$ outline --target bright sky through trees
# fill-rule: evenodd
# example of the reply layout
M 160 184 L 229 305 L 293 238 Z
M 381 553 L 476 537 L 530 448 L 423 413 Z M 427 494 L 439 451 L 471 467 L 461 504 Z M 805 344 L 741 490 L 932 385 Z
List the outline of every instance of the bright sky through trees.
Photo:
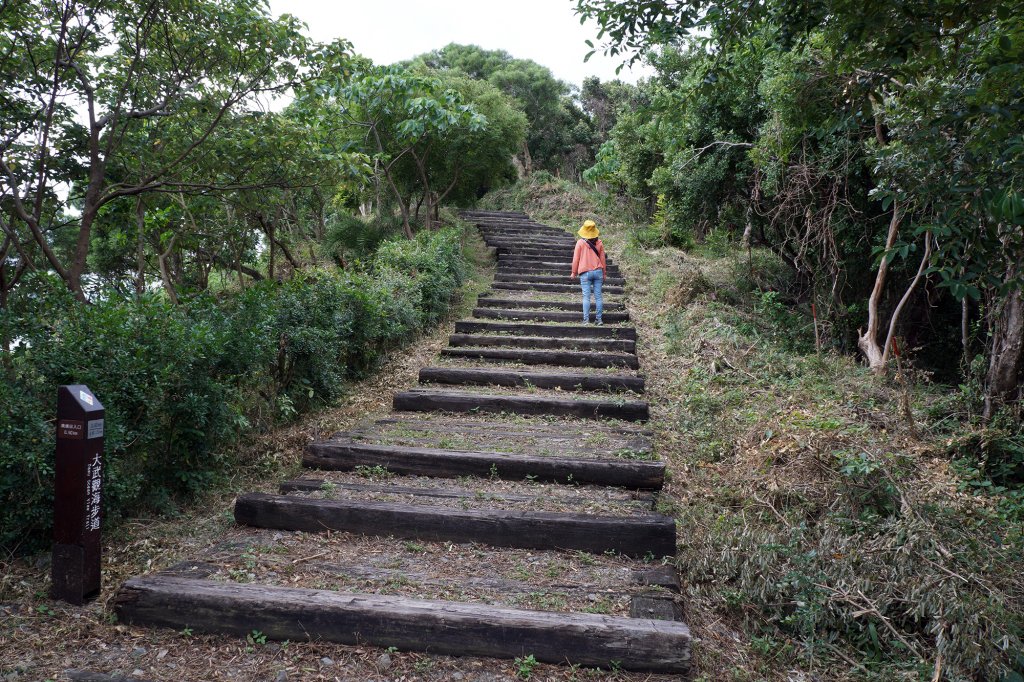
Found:
M 644 66 L 624 67 L 617 77 L 615 71 L 621 60 L 596 54 L 585 64 L 583 60 L 589 49 L 584 41 L 596 38 L 598 28 L 592 22 L 582 27 L 573 11 L 574 3 L 569 0 L 517 0 L 513 2 L 499 2 L 492 0 L 391 0 L 372 2 L 345 0 L 335 3 L 322 0 L 269 0 L 272 14 L 290 13 L 308 24 L 310 36 L 324 42 L 340 37 L 350 40 L 358 52 L 369 57 L 379 64 L 389 64 L 440 48 L 452 42 L 478 45 L 486 49 L 504 49 L 517 58 L 531 59 L 551 69 L 557 78 L 578 85 L 588 76 L 597 75 L 603 81 L 617 78 L 631 83 L 652 72 Z

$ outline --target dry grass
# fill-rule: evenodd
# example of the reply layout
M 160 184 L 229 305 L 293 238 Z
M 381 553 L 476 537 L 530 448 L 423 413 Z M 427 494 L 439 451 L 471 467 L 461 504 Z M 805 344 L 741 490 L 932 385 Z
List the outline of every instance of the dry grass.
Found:
M 233 523 L 231 511 L 234 496 L 241 491 L 274 491 L 280 480 L 298 475 L 303 448 L 310 442 L 390 414 L 391 394 L 416 386 L 418 368 L 433 363 L 453 327 L 446 324 L 387 358 L 374 375 L 350 387 L 345 398 L 334 408 L 312 415 L 293 425 L 239 444 L 241 458 L 253 464 L 221 490 L 215 491 L 174 518 L 132 519 L 105 535 L 102 597 L 80 608 L 49 600 L 47 556 L 31 557 L 0 562 L 0 680 L 66 680 L 65 670 L 87 670 L 157 681 L 286 680 L 467 680 L 486 682 L 517 679 L 514 661 L 442 656 L 313 642 L 264 642 L 257 632 L 246 642 L 237 638 L 128 627 L 116 623 L 108 606 L 120 583 L 134 575 L 164 569 L 185 560 L 222 555 L 225 572 L 247 570 L 254 557 L 267 560 L 263 577 L 285 558 L 274 551 L 245 555 L 249 543 L 274 545 L 283 540 L 286 548 L 302 555 L 287 558 L 287 564 L 308 577 L 315 574 L 318 560 L 321 581 L 327 574 L 326 559 L 355 562 L 362 554 L 405 554 L 404 561 L 419 565 L 417 581 L 437 595 L 456 588 L 450 572 L 456 557 L 461 571 L 474 564 L 482 572 L 496 565 L 506 568 L 508 580 L 538 581 L 540 590 L 513 592 L 502 597 L 528 609 L 566 605 L 573 599 L 582 610 L 620 612 L 628 589 L 620 575 L 629 562 L 612 557 L 584 558 L 569 554 L 500 550 L 501 560 L 481 548 L 433 543 L 411 543 L 333 535 L 274 539 L 273 533 L 239 528 Z M 531 680 L 615 679 L 628 681 L 665 680 L 669 677 L 537 664 L 530 675 Z M 491 271 L 482 242 L 475 238 L 467 245 L 479 265 L 460 306 L 453 312 L 453 320 L 469 313 L 476 295 L 487 287 Z M 562 422 L 508 418 L 500 421 L 526 428 L 558 428 Z M 556 585 L 583 575 L 580 586 L 595 588 L 591 593 Z M 308 558 L 324 551 L 345 555 Z
M 693 649 L 700 680 L 948 680 L 1000 679 L 999 668 L 1024 648 L 1024 537 L 1000 497 L 972 495 L 947 454 L 969 428 L 951 415 L 949 390 L 919 382 L 910 392 L 914 429 L 903 414 L 901 389 L 893 380 L 872 376 L 851 358 L 828 352 L 816 356 L 809 322 L 786 310 L 772 309 L 758 291 L 786 287 L 785 271 L 766 253 L 705 256 L 669 248 L 637 249 L 630 240 L 635 227 L 620 216 L 602 214 L 594 197 L 562 182 L 522 185 L 492 200 L 494 209 L 508 201 L 545 221 L 556 211 L 566 226 L 595 218 L 609 252 L 617 256 L 630 282 L 629 310 L 639 332 L 638 352 L 647 381 L 657 453 L 667 460 L 673 477 L 666 489 L 676 501 L 676 514 L 687 541 L 679 547 L 678 565 L 684 580 L 688 622 L 700 641 Z

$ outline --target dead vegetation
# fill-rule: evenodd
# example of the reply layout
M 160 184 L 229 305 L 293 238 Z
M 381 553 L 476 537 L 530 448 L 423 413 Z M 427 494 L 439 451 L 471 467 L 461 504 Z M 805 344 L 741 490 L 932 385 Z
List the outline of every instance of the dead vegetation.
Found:
M 686 540 L 679 547 L 678 567 L 684 580 L 688 622 L 702 642 L 694 645 L 695 667 L 701 680 L 1000 680 L 1008 665 L 1024 669 L 1024 546 L 1020 497 L 981 494 L 952 457 L 967 440 L 951 390 L 919 380 L 907 389 L 888 378 L 874 376 L 852 359 L 827 350 L 816 354 L 812 322 L 785 307 L 774 294 L 786 286 L 785 269 L 766 252 L 716 254 L 636 247 L 628 220 L 609 216 L 581 189 L 556 181 L 521 185 L 494 202 L 513 201 L 540 221 L 554 218 L 547 210 L 564 211 L 563 225 L 595 217 L 610 253 L 617 257 L 631 283 L 629 310 L 644 343 L 637 346 L 650 397 L 657 453 L 667 460 L 672 475 L 668 490 Z

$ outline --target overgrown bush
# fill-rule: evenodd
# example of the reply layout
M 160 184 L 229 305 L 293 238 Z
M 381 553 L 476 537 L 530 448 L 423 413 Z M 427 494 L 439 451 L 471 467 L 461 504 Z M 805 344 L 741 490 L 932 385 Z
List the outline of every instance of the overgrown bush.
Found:
M 384 243 L 365 272 L 320 270 L 303 273 L 284 283 L 266 281 L 222 300 L 206 294 L 175 305 L 154 294 L 136 302 L 107 297 L 90 305 L 78 305 L 55 280 L 40 276 L 20 289 L 1 319 L 3 338 L 18 339 L 11 352 L 3 357 L 4 382 L 0 383 L 0 546 L 28 551 L 48 541 L 52 511 L 55 395 L 60 384 L 83 383 L 90 386 L 107 408 L 105 512 L 110 520 L 142 508 L 171 511 L 176 501 L 212 486 L 236 463 L 232 447 L 246 432 L 262 429 L 337 398 L 343 382 L 366 373 L 384 352 L 442 317 L 465 275 L 458 232 L 444 229 L 407 240 Z

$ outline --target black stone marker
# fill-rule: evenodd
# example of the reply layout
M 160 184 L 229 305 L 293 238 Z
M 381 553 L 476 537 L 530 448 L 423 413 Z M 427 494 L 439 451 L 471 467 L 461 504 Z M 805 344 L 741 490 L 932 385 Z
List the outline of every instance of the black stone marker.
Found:
M 101 544 L 100 539 L 105 408 L 85 385 L 68 385 L 59 387 L 56 426 L 55 499 L 54 547 L 52 561 L 52 597 L 74 604 L 82 604 L 86 599 L 99 595 L 101 584 Z

